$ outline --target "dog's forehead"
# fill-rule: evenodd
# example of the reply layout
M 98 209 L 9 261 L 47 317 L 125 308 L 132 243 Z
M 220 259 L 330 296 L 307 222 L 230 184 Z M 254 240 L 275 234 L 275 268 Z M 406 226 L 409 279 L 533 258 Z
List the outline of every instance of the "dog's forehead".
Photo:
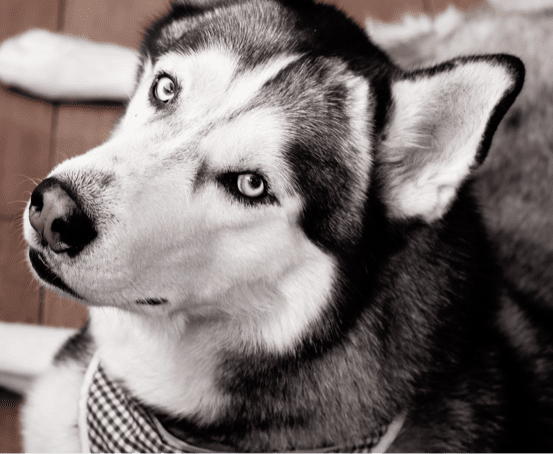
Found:
M 210 157 L 216 171 L 237 162 L 245 162 L 244 170 L 269 170 L 269 177 L 285 169 L 283 182 L 301 196 L 310 224 L 303 227 L 311 238 L 324 245 L 341 241 L 342 237 L 354 238 L 360 232 L 361 214 L 369 182 L 374 132 L 372 120 L 376 106 L 376 95 L 371 86 L 371 75 L 386 58 L 348 18 L 325 5 L 299 1 L 316 10 L 321 27 L 304 10 L 298 11 L 285 0 L 246 0 L 189 14 L 172 14 L 157 23 L 147 33 L 143 48 L 143 58 L 151 63 L 154 71 L 149 75 L 155 77 L 165 64 L 181 66 L 177 74 L 188 74 L 201 90 L 183 91 L 178 103 L 178 117 L 190 113 L 192 120 L 200 122 L 202 131 L 210 130 L 210 124 L 214 124 L 211 142 L 204 146 L 202 156 Z M 185 98 L 186 93 L 195 99 L 195 109 Z M 254 134 L 255 126 L 270 133 Z M 324 236 L 329 231 L 335 232 L 332 241 Z
M 147 32 L 142 48 L 143 61 L 151 61 L 154 65 L 167 54 L 187 56 L 201 55 L 204 66 L 203 78 L 206 86 L 209 78 L 213 81 L 219 76 L 217 82 L 220 88 L 227 82 L 241 80 L 242 87 L 249 96 L 256 91 L 263 93 L 256 101 L 266 102 L 270 98 L 272 105 L 287 105 L 301 111 L 300 118 L 311 112 L 306 102 L 313 108 L 319 103 L 321 96 L 325 97 L 326 105 L 334 103 L 340 107 L 352 85 L 350 80 L 364 78 L 370 83 L 371 75 L 381 70 L 383 61 L 387 59 L 368 39 L 362 30 L 341 13 L 327 5 L 301 0 L 294 2 L 286 0 L 216 0 L 207 2 L 183 1 L 184 5 L 203 3 L 213 6 L 194 8 L 173 6 L 173 11 L 153 25 Z M 212 54 L 212 66 L 208 69 L 206 55 Z M 234 89 L 235 97 L 240 98 L 241 90 Z M 373 99 L 373 93 L 366 93 Z M 313 95 L 310 99 L 305 93 Z
M 255 66 L 284 52 L 293 53 L 301 40 L 299 31 L 294 25 L 297 19 L 290 11 L 278 4 L 269 1 L 265 2 L 239 2 L 235 4 L 224 4 L 218 7 L 200 11 L 193 14 L 186 9 L 186 13 L 178 9 L 146 34 L 146 46 L 154 61 L 161 55 L 169 51 L 178 51 L 184 53 L 197 52 L 204 48 L 218 45 L 227 49 L 240 56 L 242 65 Z

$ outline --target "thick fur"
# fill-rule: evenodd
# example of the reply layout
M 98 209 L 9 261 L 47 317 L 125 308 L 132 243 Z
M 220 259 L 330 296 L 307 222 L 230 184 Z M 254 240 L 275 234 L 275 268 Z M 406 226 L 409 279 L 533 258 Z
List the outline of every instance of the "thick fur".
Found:
M 406 411 L 406 421 L 390 451 L 545 451 L 553 449 L 552 301 L 546 261 L 552 243 L 516 229 L 505 204 L 515 187 L 494 191 L 497 162 L 507 144 L 521 150 L 528 139 L 511 139 L 519 128 L 527 128 L 526 94 L 501 127 L 489 164 L 483 164 L 496 129 L 522 87 L 524 68 L 518 59 L 504 54 L 458 58 L 421 70 L 419 64 L 428 59 L 423 42 L 402 71 L 337 9 L 305 0 L 175 2 L 170 13 L 146 30 L 134 95 L 113 136 L 104 145 L 60 165 L 49 175 L 94 223 L 95 238 L 78 252 L 56 252 L 25 216 L 25 238 L 59 280 L 47 278 L 45 284 L 90 306 L 90 322 L 58 355 L 50 373 L 41 380 L 26 406 L 26 450 L 76 450 L 76 397 L 90 355 L 97 350 L 106 371 L 155 412 L 170 431 L 191 441 L 223 443 L 238 451 L 279 451 L 313 449 L 365 438 Z M 247 198 L 237 188 L 237 175 L 247 173 L 262 175 L 266 190 L 260 198 Z M 545 219 L 545 181 L 534 182 L 519 183 L 536 197 L 537 217 Z M 165 105 L 156 98 L 156 80 L 172 77 L 176 96 Z M 51 401 L 52 390 L 62 388 L 68 402 Z M 474 189 L 476 171 L 476 193 L 484 200 L 485 218 L 481 217 Z M 551 163 L 551 149 L 541 141 L 539 151 Z M 494 201 L 504 201 L 497 213 L 489 209 Z M 504 266 L 509 253 L 517 258 Z

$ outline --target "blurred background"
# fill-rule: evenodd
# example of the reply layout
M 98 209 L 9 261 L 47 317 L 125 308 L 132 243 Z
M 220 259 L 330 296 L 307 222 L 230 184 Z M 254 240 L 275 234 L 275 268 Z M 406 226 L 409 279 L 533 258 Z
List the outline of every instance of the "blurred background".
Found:
M 115 122 L 123 111 L 123 105 L 115 103 L 51 103 L 17 93 L 0 85 L 0 321 L 56 327 L 77 328 L 83 325 L 87 317 L 86 309 L 40 287 L 32 278 L 26 264 L 21 226 L 22 212 L 33 188 L 59 162 L 101 144 L 108 136 Z M 0 0 L 0 42 L 34 27 L 67 33 L 97 41 L 114 43 L 136 49 L 139 45 L 143 28 L 155 17 L 167 10 L 168 0 Z M 406 14 L 436 16 L 452 4 L 461 10 L 470 10 L 483 4 L 486 0 L 334 0 L 327 0 L 343 9 L 363 27 L 368 17 L 381 22 L 397 22 Z M 0 389 L 0 452 L 21 452 L 21 445 L 18 418 L 20 396 Z M 17 337 L 7 341 L 5 334 L 0 349 L 4 350 L 16 347 Z M 0 324 L 0 328 L 6 331 L 8 326 Z M 523 2 L 540 0 L 519 0 Z

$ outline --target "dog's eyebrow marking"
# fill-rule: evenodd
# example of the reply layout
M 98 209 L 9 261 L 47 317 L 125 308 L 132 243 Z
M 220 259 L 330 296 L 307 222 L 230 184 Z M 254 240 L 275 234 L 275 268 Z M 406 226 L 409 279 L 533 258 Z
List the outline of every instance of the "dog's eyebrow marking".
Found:
M 263 87 L 277 77 L 282 71 L 302 57 L 301 55 L 297 54 L 296 55 L 280 56 L 282 58 L 274 58 L 253 71 L 249 70 L 242 71 L 238 70 L 231 86 L 230 95 L 224 107 L 228 109 L 223 115 L 210 123 L 210 129 L 224 123 L 228 123 L 241 116 L 263 105 L 259 98 L 260 93 Z
M 237 106 L 243 105 L 253 98 L 261 89 L 264 85 L 276 77 L 283 70 L 291 64 L 299 59 L 302 55 L 296 54 L 294 55 L 278 56 L 270 60 L 266 64 L 257 67 L 253 70 L 249 71 L 238 72 L 232 85 L 228 104 L 230 108 Z

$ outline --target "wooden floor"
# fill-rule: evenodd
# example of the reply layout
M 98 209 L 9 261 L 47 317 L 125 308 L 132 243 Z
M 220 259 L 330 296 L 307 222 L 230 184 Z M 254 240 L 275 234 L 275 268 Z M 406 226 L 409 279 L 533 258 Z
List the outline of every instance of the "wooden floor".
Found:
M 0 388 L 0 452 L 13 453 L 22 451 L 18 413 L 21 400 L 21 397 Z
M 82 153 L 104 141 L 123 110 L 122 106 L 107 104 L 65 104 L 49 103 L 17 93 L 0 86 L 0 320 L 4 321 L 72 327 L 80 327 L 88 316 L 84 308 L 39 287 L 32 279 L 26 265 L 21 226 L 22 211 L 36 182 L 45 177 L 53 166 L 68 157 Z M 168 0 L 30 0 L 0 0 L 0 42 L 34 27 L 73 34 L 94 40 L 114 43 L 138 49 L 142 30 L 149 21 L 167 9 Z M 444 9 L 451 0 L 333 0 L 336 4 L 344 9 L 361 24 L 368 15 L 383 21 L 396 21 L 406 12 L 436 14 Z M 0 452 L 20 452 L 21 448 L 18 420 L 18 397 L 0 391 Z M 477 4 L 479 0 L 454 0 L 461 8 Z

